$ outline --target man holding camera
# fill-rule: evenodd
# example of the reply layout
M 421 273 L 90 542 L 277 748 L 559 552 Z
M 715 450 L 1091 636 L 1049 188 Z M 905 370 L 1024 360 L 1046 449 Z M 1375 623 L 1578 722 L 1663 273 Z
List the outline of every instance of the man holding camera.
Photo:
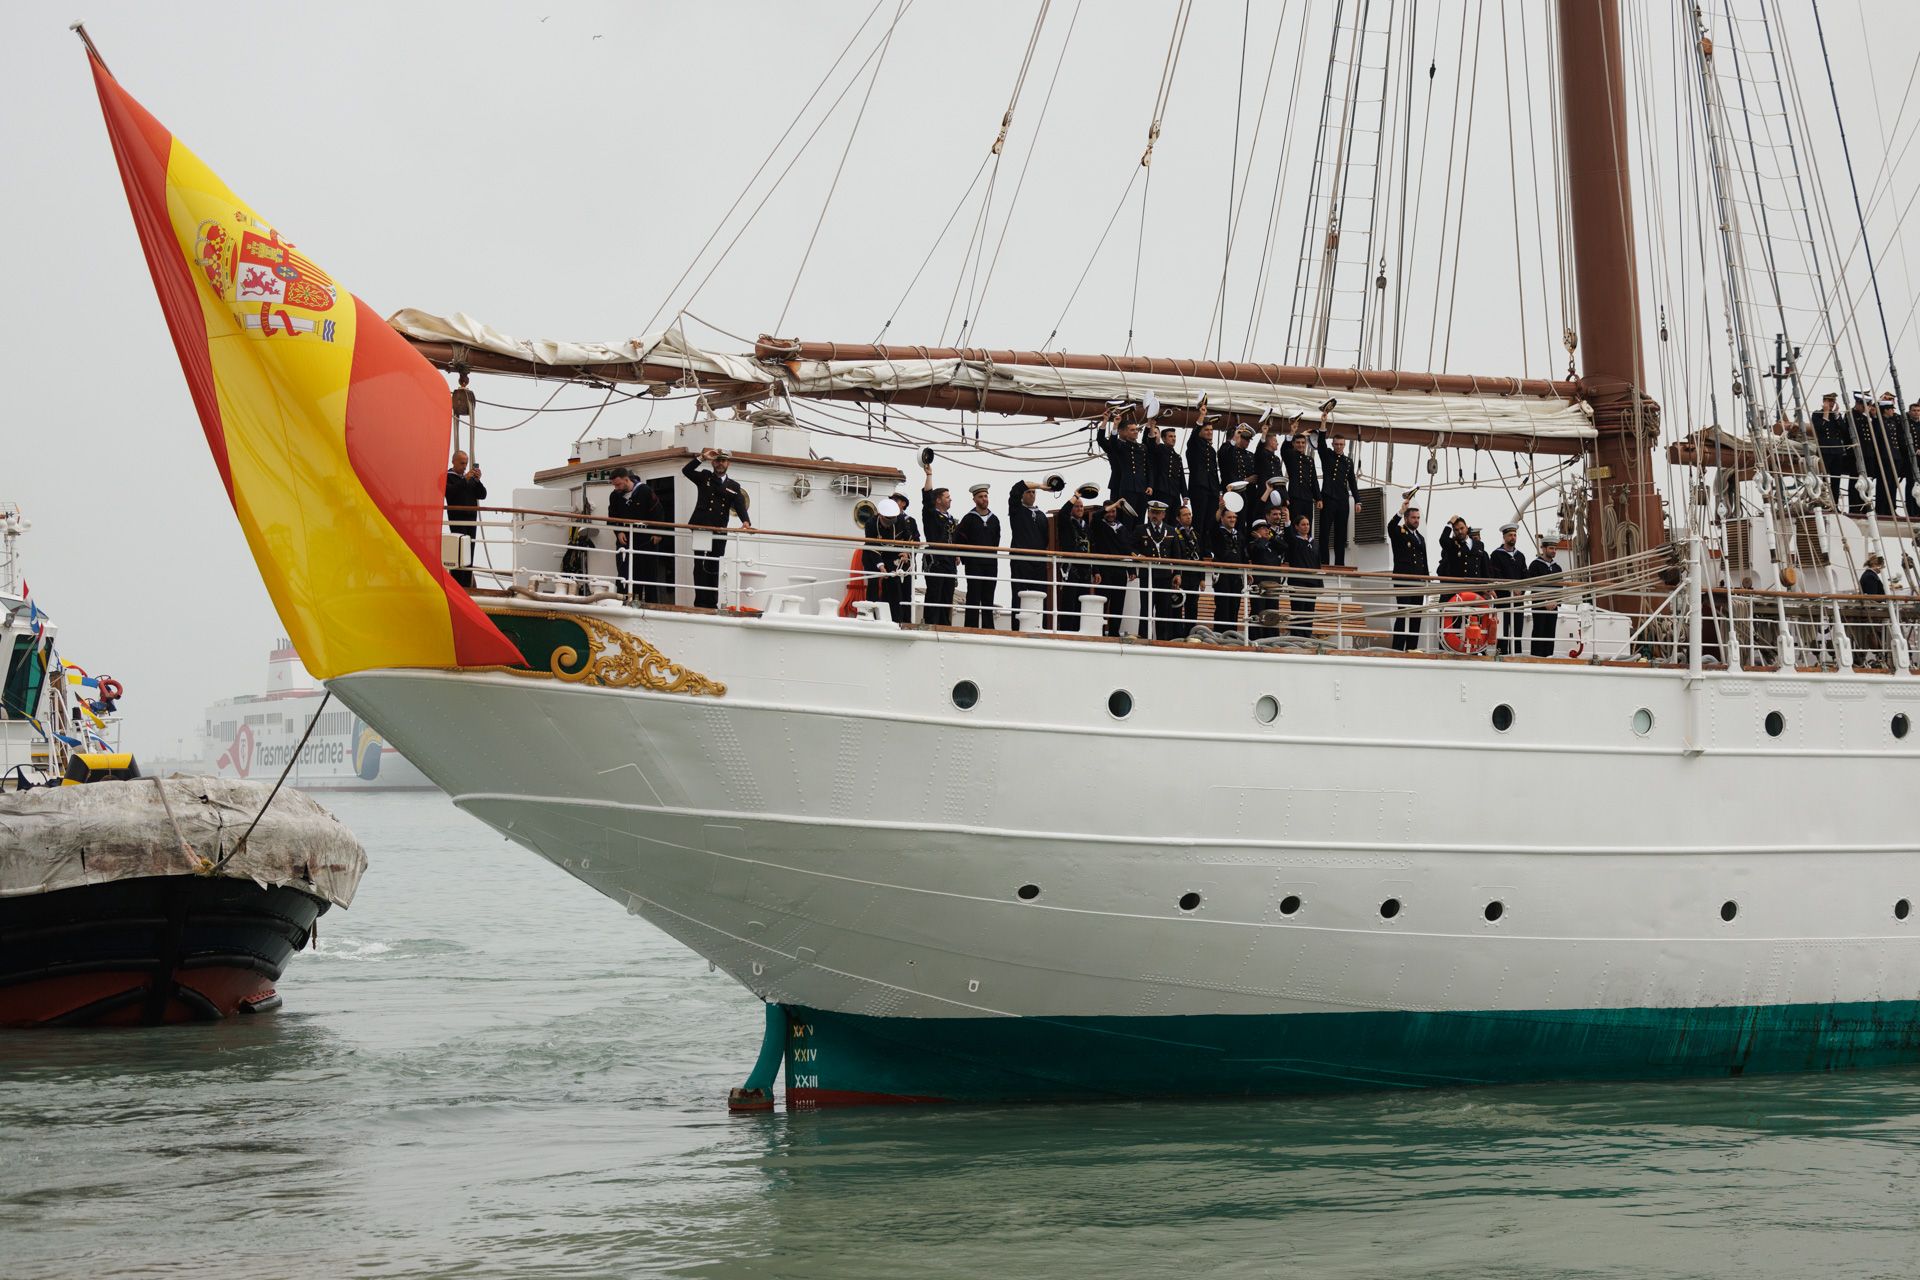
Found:
M 460 539 L 459 567 L 451 569 L 452 580 L 470 590 L 474 584 L 470 566 L 472 562 L 472 545 L 477 537 L 477 507 L 488 495 L 482 480 L 480 467 L 469 464 L 469 455 L 463 450 L 457 450 L 452 456 L 445 483 L 445 502 L 449 531 Z

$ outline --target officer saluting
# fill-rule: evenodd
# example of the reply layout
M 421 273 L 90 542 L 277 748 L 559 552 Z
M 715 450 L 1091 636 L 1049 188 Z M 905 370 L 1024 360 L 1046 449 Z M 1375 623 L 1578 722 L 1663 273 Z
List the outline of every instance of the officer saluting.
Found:
M 1140 424 L 1133 419 L 1131 403 L 1110 404 L 1097 429 L 1098 443 L 1110 462 L 1109 495 L 1125 499 L 1136 514 L 1144 509 L 1152 483 L 1148 453 L 1140 437 Z
M 1392 572 L 1397 576 L 1425 578 L 1429 575 L 1428 549 L 1424 535 L 1419 533 L 1420 509 L 1410 504 L 1415 491 L 1409 489 L 1403 496 L 1402 509 L 1388 521 L 1387 533 L 1392 555 Z M 1396 596 L 1396 601 L 1404 615 L 1394 619 L 1393 649 L 1407 651 L 1418 649 L 1424 617 L 1415 611 L 1424 604 L 1425 595 L 1415 593 Z
M 998 557 L 993 555 L 979 556 L 961 556 L 961 563 L 966 576 L 965 626 L 981 629 L 993 629 L 995 621 L 995 600 L 998 576 Z M 955 541 L 974 548 L 997 549 L 1002 541 L 999 517 L 990 510 L 990 485 L 983 482 L 969 486 L 974 505 L 959 521 Z
M 696 502 L 688 523 L 698 528 L 714 530 L 708 550 L 695 550 L 693 565 L 694 605 L 700 608 L 717 607 L 719 566 L 725 551 L 727 529 L 731 518 L 737 514 L 742 529 L 751 530 L 747 498 L 739 483 L 727 475 L 731 454 L 724 450 L 707 448 L 685 464 L 681 472 L 696 488 Z
M 1353 459 L 1347 455 L 1345 438 L 1331 436 L 1324 414 L 1318 434 L 1318 450 L 1320 458 L 1324 507 L 1322 513 L 1322 546 L 1325 562 L 1330 565 L 1344 565 L 1348 545 L 1351 509 L 1359 498 L 1359 488 Z
M 1208 413 L 1203 398 L 1196 411 L 1196 419 L 1186 445 L 1187 479 L 1198 542 L 1203 549 L 1210 546 L 1215 517 L 1224 488 L 1219 457 L 1213 441 L 1214 425 L 1220 415 Z
M 1498 581 L 1524 580 L 1528 575 L 1529 560 L 1517 547 L 1518 524 L 1508 523 L 1501 526 L 1502 544 L 1491 552 L 1489 558 L 1489 576 Z M 1509 603 L 1519 594 L 1513 589 L 1495 588 L 1492 593 L 1496 601 L 1510 602 L 1499 610 L 1500 627 L 1499 650 L 1502 654 L 1519 654 L 1523 646 L 1524 615 Z

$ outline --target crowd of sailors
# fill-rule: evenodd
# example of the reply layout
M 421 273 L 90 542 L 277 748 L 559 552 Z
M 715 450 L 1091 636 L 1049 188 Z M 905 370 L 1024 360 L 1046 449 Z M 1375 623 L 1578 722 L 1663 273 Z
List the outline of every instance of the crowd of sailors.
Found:
M 1901 411 L 1892 392 L 1882 393 L 1876 402 L 1866 391 L 1853 391 L 1851 409 L 1842 411 L 1837 392 L 1825 393 L 1820 409 L 1811 415 L 1813 443 L 1829 482 L 1832 501 L 1838 507 L 1843 487 L 1847 494 L 1847 511 L 1858 516 L 1871 509 L 1881 517 L 1894 516 L 1897 508 L 1908 519 L 1920 519 L 1920 492 L 1916 492 L 1917 472 L 1916 456 L 1920 454 L 1920 400 Z M 1862 480 L 1870 481 L 1871 496 L 1863 491 Z

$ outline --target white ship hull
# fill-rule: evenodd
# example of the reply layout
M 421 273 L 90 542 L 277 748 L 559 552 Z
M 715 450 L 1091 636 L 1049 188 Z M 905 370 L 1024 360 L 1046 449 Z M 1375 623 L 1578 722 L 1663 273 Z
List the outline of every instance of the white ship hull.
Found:
M 364 672 L 331 686 L 469 811 L 643 916 L 799 1019 L 838 1014 L 922 1032 L 928 1020 L 1286 1019 L 1297 1015 L 1466 1014 L 1589 1026 L 1591 1015 L 1721 1011 L 1878 1006 L 1920 998 L 1920 925 L 1895 905 L 1920 895 L 1920 845 L 1900 803 L 1915 753 L 1890 732 L 1895 714 L 1920 712 L 1920 682 L 1903 675 L 1707 672 L 1509 661 L 1263 654 L 898 630 L 883 624 L 787 617 L 752 620 L 595 610 L 727 687 L 721 698 L 611 689 L 507 673 Z M 801 1072 L 823 1092 L 951 1096 L 941 1064 L 929 1063 L 923 1088 L 895 1062 L 882 1090 Z M 1470 1080 L 1529 1074 L 1520 1064 L 1433 1073 Z M 962 712 L 950 698 L 957 680 L 977 683 L 979 704 Z M 1118 721 L 1107 710 L 1114 690 L 1130 692 L 1134 710 Z M 1355 1060 L 1329 1068 L 1356 1080 L 1381 1069 Z M 1489 718 L 1503 703 L 1515 713 L 1504 733 Z M 1263 695 L 1279 704 L 1271 724 L 1255 715 Z

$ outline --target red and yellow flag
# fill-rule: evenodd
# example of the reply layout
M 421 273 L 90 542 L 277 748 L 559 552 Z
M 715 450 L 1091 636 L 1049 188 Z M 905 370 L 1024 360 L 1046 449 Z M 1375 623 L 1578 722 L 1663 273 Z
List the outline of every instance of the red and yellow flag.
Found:
M 119 86 L 97 58 L 90 55 L 96 88 L 145 257 L 214 460 L 271 597 L 305 665 L 320 679 L 369 668 L 522 665 L 520 653 L 452 580 L 440 562 L 444 473 L 451 427 L 449 393 L 443 378 L 365 304 L 345 291 L 244 202 Z

